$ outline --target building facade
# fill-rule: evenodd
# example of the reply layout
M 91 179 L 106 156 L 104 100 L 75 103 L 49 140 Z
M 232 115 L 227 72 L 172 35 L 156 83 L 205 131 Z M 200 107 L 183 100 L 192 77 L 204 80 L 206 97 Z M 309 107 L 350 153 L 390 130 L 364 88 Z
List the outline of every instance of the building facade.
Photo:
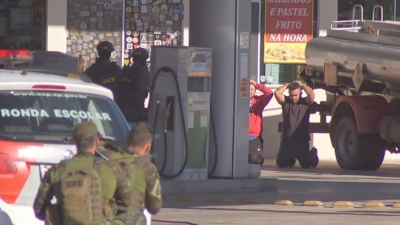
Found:
M 0 47 L 5 48 L 15 47 L 16 48 L 42 49 L 46 49 L 47 30 L 46 17 L 47 13 L 46 6 L 46 0 L 20 0 L 16 1 L 8 0 L 0 0 Z
M 95 46 L 100 40 L 110 40 L 114 45 L 115 51 L 111 58 L 122 66 L 130 63 L 129 51 L 138 46 L 150 49 L 152 45 L 189 45 L 190 11 L 195 9 L 190 7 L 190 2 L 203 0 L 17 0 L 0 0 L 0 43 L 2 47 L 30 48 L 32 50 L 40 50 L 59 51 L 81 56 L 91 64 L 96 57 Z M 363 5 L 363 12 L 357 10 L 354 15 L 355 19 L 359 19 L 362 13 L 364 19 L 372 19 L 374 5 L 381 4 L 384 12 L 375 11 L 374 19 L 400 20 L 400 0 L 263 0 L 251 0 L 252 4 L 251 10 L 252 20 L 250 43 L 251 54 L 249 56 L 250 77 L 264 83 L 273 90 L 284 83 L 294 81 L 304 65 L 305 60 L 304 49 L 307 41 L 312 38 L 325 35 L 333 20 L 346 20 L 353 19 L 353 5 Z M 281 121 L 281 108 L 273 99 L 264 112 L 264 138 L 267 148 L 264 156 L 275 157 L 279 146 L 278 122 Z M 323 158 L 334 158 L 334 153 L 330 145 L 329 136 L 325 134 L 314 134 L 312 144 L 319 148 Z M 325 101 L 325 91 L 317 90 L 317 101 Z M 312 115 L 311 120 L 316 123 L 319 119 L 319 115 Z M 210 6 L 204 7 L 212 8 L 213 1 L 204 1 Z M 214 35 L 211 29 L 209 32 L 201 35 Z M 212 16 L 217 19 L 225 15 Z M 218 1 L 231 1 L 229 0 L 214 0 Z M 207 16 L 206 10 L 203 15 Z
M 330 20 L 345 20 L 360 19 L 369 20 L 373 19 L 378 20 L 400 20 L 400 1 L 394 0 L 330 0 L 332 1 L 320 0 L 286 1 L 263 0 L 261 3 L 261 17 L 266 19 L 261 21 L 261 28 L 265 28 L 264 45 L 260 48 L 263 48 L 261 53 L 263 58 L 260 74 L 260 80 L 268 85 L 279 85 L 296 79 L 303 66 L 305 61 L 304 54 L 299 57 L 298 51 L 304 52 L 305 44 L 310 38 L 326 34 L 324 32 Z M 281 52 L 282 49 L 291 51 L 293 57 L 289 57 Z M 355 10 L 353 18 L 353 7 L 360 4 L 363 8 L 363 12 L 358 8 Z M 381 5 L 383 10 L 379 9 L 374 5 Z
M 183 31 L 189 27 L 190 7 L 190 0 L 43 0 L 0 0 L 0 7 L 0 45 L 28 48 L 35 50 L 55 50 L 81 56 L 92 63 L 96 55 L 93 50 L 98 40 L 110 40 L 116 47 L 116 51 L 111 57 L 121 65 L 130 62 L 129 51 L 138 46 L 149 48 L 153 45 L 185 45 L 185 38 L 188 34 Z M 269 0 L 253 0 L 254 27 L 252 32 L 260 32 L 259 50 L 260 67 L 257 78 L 269 85 L 277 85 L 294 79 L 304 64 L 304 59 L 298 53 L 303 51 L 306 41 L 321 34 L 320 27 L 326 18 L 340 20 L 348 20 L 353 18 L 352 13 L 353 6 L 358 4 L 363 6 L 363 19 L 372 19 L 375 4 L 383 5 L 383 20 L 400 20 L 400 0 L 339 0 L 335 1 L 317 0 L 281 1 Z M 288 48 L 292 53 L 290 57 L 281 53 L 283 48 Z M 375 11 L 375 19 L 381 19 L 381 12 Z M 355 19 L 361 18 L 358 10 L 355 14 Z M 328 8 L 322 6 L 326 5 L 333 6 Z
M 139 46 L 150 50 L 152 45 L 183 45 L 184 7 L 186 0 L 54 0 L 0 0 L 0 45 L 4 48 L 27 48 L 33 50 L 45 50 L 65 52 L 74 55 L 81 55 L 89 64 L 93 63 L 96 57 L 95 47 L 100 40 L 107 40 L 114 44 L 115 51 L 110 58 L 121 65 L 130 63 L 130 51 Z

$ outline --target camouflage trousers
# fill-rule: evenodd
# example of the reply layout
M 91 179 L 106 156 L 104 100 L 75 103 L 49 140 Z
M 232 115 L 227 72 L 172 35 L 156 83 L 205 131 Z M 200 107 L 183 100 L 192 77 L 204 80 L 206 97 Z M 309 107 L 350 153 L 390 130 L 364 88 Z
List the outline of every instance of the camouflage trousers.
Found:
M 131 211 L 129 211 L 127 212 L 119 215 L 110 223 L 106 225 L 146 225 L 146 218 L 143 213 Z

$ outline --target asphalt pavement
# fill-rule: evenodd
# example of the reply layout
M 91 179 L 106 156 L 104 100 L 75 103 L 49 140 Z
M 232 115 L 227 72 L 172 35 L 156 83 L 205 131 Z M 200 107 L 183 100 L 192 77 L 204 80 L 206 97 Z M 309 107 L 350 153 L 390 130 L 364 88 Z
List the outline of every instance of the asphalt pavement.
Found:
M 262 177 L 278 178 L 279 191 L 275 192 L 208 195 L 182 196 L 166 199 L 164 206 L 160 213 L 153 217 L 152 225 L 170 225 L 174 224 L 203 225 L 229 224 L 238 225 L 256 224 L 267 225 L 284 224 L 309 225 L 358 224 L 362 225 L 377 224 L 399 224 L 400 218 L 400 208 L 394 207 L 400 204 L 400 164 L 385 164 L 377 171 L 342 171 L 335 162 L 321 162 L 318 168 L 306 170 L 297 167 L 286 169 L 277 169 L 272 161 L 267 161 L 262 170 Z M 323 205 L 318 207 L 312 206 L 304 206 L 303 202 L 310 201 L 320 201 Z M 334 203 L 339 201 L 353 205 L 346 207 L 333 207 Z M 277 205 L 271 204 L 276 200 L 286 203 L 293 203 L 293 205 Z

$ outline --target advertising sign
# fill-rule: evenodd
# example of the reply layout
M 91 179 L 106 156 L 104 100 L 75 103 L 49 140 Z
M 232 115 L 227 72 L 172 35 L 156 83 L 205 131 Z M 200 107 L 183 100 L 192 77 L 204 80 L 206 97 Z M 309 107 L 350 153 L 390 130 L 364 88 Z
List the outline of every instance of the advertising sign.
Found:
M 305 51 L 306 43 L 313 38 L 313 11 L 314 0 L 266 0 L 265 9 L 265 24 L 264 47 L 264 63 L 276 63 L 301 64 L 305 63 Z
M 189 57 L 187 71 L 188 69 L 188 77 L 210 77 L 211 75 L 212 58 L 212 54 L 211 50 L 206 50 L 202 49 L 198 50 L 194 49 L 190 49 L 192 50 L 189 50 Z

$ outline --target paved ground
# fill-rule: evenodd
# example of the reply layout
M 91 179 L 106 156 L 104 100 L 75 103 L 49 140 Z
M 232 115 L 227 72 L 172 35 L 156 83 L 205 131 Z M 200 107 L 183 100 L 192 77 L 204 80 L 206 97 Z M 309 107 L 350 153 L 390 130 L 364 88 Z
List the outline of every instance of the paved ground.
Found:
M 184 199 L 179 198 L 167 199 L 161 213 L 154 218 L 153 225 L 170 225 L 175 224 L 201 225 L 232 224 L 236 225 L 259 224 L 265 225 L 284 224 L 308 225 L 313 224 L 329 225 L 334 224 L 383 224 L 387 225 L 400 223 L 400 208 L 392 208 L 393 204 L 400 201 L 400 165 L 385 164 L 378 172 L 356 172 L 340 170 L 334 162 L 321 162 L 320 168 L 305 170 L 297 167 L 283 170 L 275 168 L 271 160 L 263 168 L 262 176 L 279 178 L 279 193 L 249 193 L 233 195 L 191 196 Z M 333 201 L 352 201 L 355 207 L 347 208 L 332 208 Z M 300 205 L 306 200 L 318 200 L 324 203 L 324 207 L 309 207 Z M 384 203 L 387 207 L 379 208 L 365 208 L 364 204 L 368 201 L 379 201 Z M 294 206 L 279 206 L 270 204 L 277 199 L 285 199 L 293 201 Z M 243 198 L 258 201 L 255 203 L 242 203 Z M 217 196 L 219 201 L 227 201 L 217 203 L 213 202 Z

